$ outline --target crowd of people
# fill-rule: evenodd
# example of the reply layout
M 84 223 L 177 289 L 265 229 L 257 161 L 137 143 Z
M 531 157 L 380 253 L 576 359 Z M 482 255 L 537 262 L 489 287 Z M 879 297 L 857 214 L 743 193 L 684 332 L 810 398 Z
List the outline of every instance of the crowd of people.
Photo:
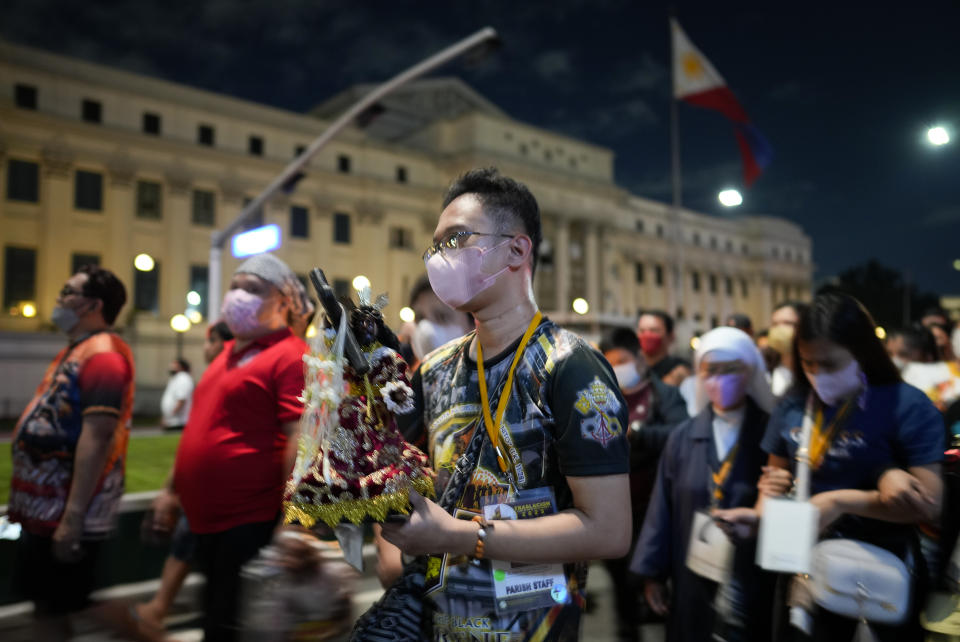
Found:
M 396 418 L 405 439 L 424 450 L 436 475 L 436 499 L 412 493 L 410 516 L 376 525 L 377 573 L 387 592 L 353 633 L 353 639 L 383 639 L 364 632 L 390 628 L 399 588 L 421 573 L 415 599 L 424 607 L 415 633 L 396 631 L 391 639 L 575 640 L 582 636 L 589 561 L 602 560 L 612 580 L 617 640 L 640 640 L 644 622 L 664 622 L 668 641 L 851 640 L 860 628 L 881 640 L 921 640 L 928 596 L 950 589 L 950 560 L 958 532 L 944 508 L 952 498 L 942 469 L 960 429 L 960 331 L 941 310 L 930 310 L 915 325 L 892 331 L 883 342 L 868 311 L 852 297 L 835 291 L 777 305 L 763 331 L 740 313 L 700 337 L 690 362 L 676 341 L 674 319 L 664 310 L 645 310 L 633 327 L 610 328 L 597 346 L 541 315 L 532 287 L 542 234 L 538 204 L 526 186 L 487 168 L 461 175 L 447 190 L 432 244 L 424 254 L 426 273 L 409 296 L 417 319 L 398 330 L 414 396 L 413 410 Z M 282 260 L 265 253 L 242 262 L 233 275 L 218 320 L 208 331 L 204 354 L 207 365 L 194 388 L 189 362 L 176 358 L 162 402 L 163 428 L 183 431 L 175 463 L 148 516 L 148 531 L 172 540 L 155 598 L 122 609 L 123 633 L 133 639 L 164 640 L 163 621 L 183 580 L 193 567 L 204 573 L 204 640 L 237 640 L 242 628 L 241 575 L 264 547 L 275 546 L 281 568 L 301 574 L 324 564 L 314 529 L 282 523 L 283 490 L 297 454 L 307 343 L 302 339 L 315 311 L 302 283 Z M 105 268 L 85 267 L 65 282 L 52 319 L 68 338 L 16 425 L 9 517 L 23 525 L 14 586 L 35 605 L 38 639 L 67 639 L 71 614 L 88 606 L 97 560 L 105 554 L 122 494 L 134 391 L 134 355 L 112 327 L 126 299 L 124 284 Z M 825 541 L 850 540 L 864 551 L 885 551 L 858 571 L 851 599 L 841 605 L 820 593 L 816 569 L 787 571 L 759 563 L 782 537 L 765 517 L 788 502 L 813 506 L 814 564 Z M 497 590 L 510 574 L 563 580 L 511 601 Z M 484 509 L 494 497 L 546 507 L 527 519 L 491 519 Z M 283 639 L 328 639 L 345 629 L 314 624 Z M 882 593 L 885 605 L 907 601 L 896 617 L 875 617 L 865 605 Z M 885 570 L 902 568 L 906 583 L 876 585 Z M 306 600 L 333 599 L 317 588 Z

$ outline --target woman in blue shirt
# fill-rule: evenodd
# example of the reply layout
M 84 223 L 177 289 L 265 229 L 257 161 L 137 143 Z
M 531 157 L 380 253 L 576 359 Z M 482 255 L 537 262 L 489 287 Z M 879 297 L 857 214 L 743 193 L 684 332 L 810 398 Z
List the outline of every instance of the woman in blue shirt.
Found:
M 811 502 L 820 509 L 821 538 L 851 538 L 879 545 L 907 559 L 909 550 L 918 561 L 915 525 L 938 521 L 942 491 L 940 468 L 944 446 L 942 417 L 922 392 L 902 382 L 897 370 L 886 353 L 869 313 L 853 297 L 832 293 L 819 295 L 800 317 L 794 346 L 795 386 L 773 413 L 761 446 L 769 454 L 768 467 L 759 484 L 762 495 L 777 496 L 789 490 L 808 397 L 812 397 L 818 421 L 810 447 L 811 470 L 810 483 Z M 818 609 L 813 610 L 812 639 L 848 642 L 853 636 L 858 622 Z M 915 616 L 899 627 L 872 626 L 879 640 L 921 639 Z M 762 511 L 762 498 L 752 516 L 743 510 L 723 513 L 723 518 L 745 524 Z M 914 605 L 921 603 L 914 591 Z
M 750 617 L 756 613 L 764 617 L 769 613 L 770 590 L 762 591 L 751 551 L 735 550 L 726 574 L 697 573 L 688 566 L 688 549 L 693 536 L 704 542 L 714 541 L 718 532 L 720 542 L 728 547 L 726 537 L 714 526 L 708 512 L 715 507 L 753 506 L 757 496 L 757 483 L 767 456 L 759 446 L 774 401 L 765 377 L 765 362 L 749 336 L 736 328 L 722 327 L 703 335 L 696 357 L 698 415 L 677 426 L 671 433 L 660 460 L 656 483 L 631 564 L 631 571 L 645 578 L 645 596 L 655 612 L 667 616 L 667 640 L 671 642 L 700 642 L 711 639 L 715 629 L 715 602 L 726 633 L 722 639 L 769 640 L 769 631 Z M 768 597 L 766 609 L 756 607 L 756 597 Z M 728 589 L 717 599 L 718 585 Z

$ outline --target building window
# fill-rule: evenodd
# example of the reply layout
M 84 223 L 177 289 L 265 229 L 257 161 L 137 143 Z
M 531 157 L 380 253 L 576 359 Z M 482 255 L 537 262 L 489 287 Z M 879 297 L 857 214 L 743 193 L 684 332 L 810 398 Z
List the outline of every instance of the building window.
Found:
M 715 328 L 719 327 L 719 320 L 717 316 L 713 314 L 710 318 L 710 324 L 711 328 Z
M 389 242 L 391 248 L 408 250 L 413 248 L 413 242 L 412 235 L 409 229 L 401 227 L 390 227 Z
M 94 211 L 102 211 L 102 200 L 103 182 L 101 173 L 81 170 L 77 170 L 75 174 L 75 209 Z
M 676 311 L 676 320 L 681 321 L 685 319 L 685 313 L 683 307 L 678 307 Z
M 202 145 L 209 146 L 213 146 L 215 142 L 215 131 L 213 125 L 199 124 L 197 131 L 197 142 Z
M 396 170 L 396 174 L 395 178 L 397 183 L 408 183 L 407 168 L 403 166 L 397 166 Z
M 12 159 L 8 161 L 7 174 L 6 196 L 8 200 L 30 202 L 36 203 L 39 199 L 39 165 L 32 162 Z
M 701 245 L 700 244 L 700 237 L 699 233 L 695 232 L 693 234 L 693 244 L 697 246 Z
M 82 102 L 82 119 L 87 122 L 94 123 L 100 123 L 102 116 L 102 107 L 99 101 L 88 99 L 84 99 Z
M 774 246 L 771 251 L 772 256 L 774 259 L 778 259 L 780 254 L 779 247 Z
M 35 86 L 23 84 L 15 84 L 15 103 L 17 107 L 24 109 L 37 110 L 37 89 Z
M 195 306 L 201 313 L 205 315 L 208 302 L 207 299 L 208 295 L 209 273 L 207 265 L 195 265 L 190 265 L 189 282 L 189 291 L 194 291 L 198 293 L 201 299 L 199 304 Z
M 708 278 L 709 280 L 709 289 L 711 294 L 717 294 L 717 280 L 716 275 L 710 274 Z
M 644 224 L 644 220 L 640 219 L 639 219 L 635 221 L 635 229 L 637 233 L 643 234 L 645 225 Z
M 296 158 L 300 156 L 306 151 L 307 147 L 304 145 L 296 145 L 295 148 L 295 152 L 294 157 Z
M 644 272 L 644 264 L 640 262 L 635 262 L 635 279 L 636 283 L 643 283 L 645 275 Z
M 729 254 L 733 252 L 733 243 L 729 238 L 726 242 L 726 250 Z
M 664 281 L 663 266 L 659 264 L 655 266 L 655 282 L 658 287 L 662 287 Z
M 161 117 L 157 114 L 148 112 L 144 112 L 142 120 L 142 128 L 144 133 L 154 135 L 159 135 L 161 132 Z
M 251 135 L 248 139 L 248 154 L 258 156 L 263 156 L 263 139 L 259 136 L 255 136 Z
M 264 225 L 264 216 L 263 207 L 261 206 L 243 225 L 244 230 L 250 230 Z M 251 203 L 253 199 L 249 197 L 244 197 L 244 208 Z
M 700 274 L 696 271 L 691 272 L 692 289 L 695 293 L 700 291 Z
M 23 302 L 36 302 L 36 250 L 31 248 L 24 248 L 7 246 L 5 250 L 4 265 L 4 309 L 8 311 Z
M 742 243 L 742 254 L 747 255 L 749 252 L 748 246 L 745 242 L 743 245 Z
M 71 259 L 71 276 L 79 272 L 81 268 L 88 265 L 93 266 L 99 266 L 101 263 L 100 255 L 91 253 L 73 253 Z
M 157 220 L 162 219 L 162 201 L 161 186 L 159 183 L 150 181 L 137 181 L 136 206 L 136 216 L 139 218 Z
M 147 272 L 134 269 L 134 311 L 143 311 L 155 313 L 159 312 L 159 285 L 160 263 L 156 262 L 152 270 Z
M 710 237 L 710 248 L 715 250 L 716 248 L 717 250 L 717 241 L 716 237 Z
M 334 213 L 334 227 L 333 234 L 335 243 L 344 244 L 349 244 L 351 241 L 351 224 L 350 215 L 345 213 Z
M 337 168 L 340 173 L 351 173 L 351 158 L 346 155 L 338 155 L 337 160 Z
M 211 226 L 215 226 L 215 207 L 214 192 L 203 190 L 193 190 L 192 215 L 192 221 L 194 225 Z
M 528 148 L 527 144 L 523 143 L 521 143 L 518 148 L 521 155 L 527 156 L 528 152 Z
M 743 299 L 748 297 L 748 287 L 747 280 L 742 278 L 741 281 L 741 291 Z
M 729 277 L 725 277 L 725 291 L 727 296 L 733 296 L 733 280 Z
M 309 224 L 308 209 L 305 207 L 294 205 L 290 207 L 290 236 L 296 238 L 309 238 Z
M 659 224 L 658 224 L 656 228 L 656 234 L 658 238 L 663 238 L 664 236 L 664 229 L 663 225 Z

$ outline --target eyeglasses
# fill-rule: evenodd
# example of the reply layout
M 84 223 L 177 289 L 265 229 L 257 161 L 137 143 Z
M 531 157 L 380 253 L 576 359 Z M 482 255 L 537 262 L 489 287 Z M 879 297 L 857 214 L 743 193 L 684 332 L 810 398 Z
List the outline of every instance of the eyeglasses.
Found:
M 64 299 L 72 295 L 80 296 L 84 296 L 83 291 L 74 288 L 66 284 L 59 292 L 58 298 Z
M 422 257 L 425 262 L 438 253 L 445 253 L 446 250 L 453 249 L 459 249 L 465 246 L 467 239 L 472 236 L 484 236 L 508 238 L 512 238 L 512 235 L 503 234 L 474 232 L 463 230 L 451 234 L 430 246 L 423 254 Z

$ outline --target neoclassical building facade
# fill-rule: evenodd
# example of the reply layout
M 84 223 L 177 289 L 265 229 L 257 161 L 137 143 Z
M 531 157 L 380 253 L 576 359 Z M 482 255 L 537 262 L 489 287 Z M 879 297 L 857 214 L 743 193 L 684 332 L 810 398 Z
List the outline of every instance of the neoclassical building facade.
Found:
M 797 225 L 768 215 L 721 219 L 637 196 L 615 183 L 613 151 L 517 121 L 455 77 L 414 82 L 382 102 L 382 113 L 367 126 L 348 129 L 311 160 L 307 173 L 291 193 L 272 199 L 260 220 L 280 225 L 283 245 L 276 251 L 301 276 L 320 265 L 341 292 L 349 292 L 352 277 L 362 274 L 393 299 L 384 314 L 395 324 L 412 283 L 425 271 L 420 255 L 430 242 L 445 185 L 468 168 L 491 165 L 527 184 L 541 204 L 545 240 L 535 284 L 538 301 L 550 317 L 594 337 L 611 324 L 634 324 L 640 308 L 663 308 L 680 318 L 682 334 L 711 328 L 731 312 L 744 312 L 762 327 L 778 299 L 808 297 L 812 278 L 811 241 Z M 185 309 L 187 292 L 206 293 L 210 233 L 223 227 L 340 113 L 369 87 L 353 87 L 306 113 L 294 113 L 0 41 L 0 240 L 1 334 L 50 332 L 50 315 L 61 284 L 79 264 L 96 262 L 115 271 L 128 287 L 129 301 L 118 323 L 134 347 L 140 391 L 161 387 L 176 341 L 168 320 Z M 185 355 L 198 362 L 205 321 L 186 332 Z M 138 271 L 133 260 L 143 253 L 153 258 L 153 270 Z M 239 261 L 225 254 L 221 288 Z M 574 313 L 570 304 L 578 297 L 589 303 L 587 314 Z

